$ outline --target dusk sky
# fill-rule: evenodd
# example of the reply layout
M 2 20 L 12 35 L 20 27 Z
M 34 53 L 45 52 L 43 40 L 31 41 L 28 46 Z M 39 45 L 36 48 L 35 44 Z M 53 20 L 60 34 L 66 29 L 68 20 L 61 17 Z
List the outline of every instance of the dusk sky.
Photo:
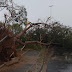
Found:
M 57 21 L 59 21 L 65 25 L 67 25 L 72 26 L 72 0 L 13 0 L 16 4 L 20 5 L 24 5 L 27 10 L 28 16 L 27 15 L 28 20 L 32 22 L 36 22 L 38 19 L 39 18 L 43 20 L 44 20 L 50 16 L 50 8 L 49 6 L 52 5 L 54 6 L 51 8 L 52 9 L 51 12 L 51 16 Z M 1 17 L 0 18 L 3 19 L 2 17 L 4 15 L 1 15 Z M 3 13 L 0 13 L 1 14 Z

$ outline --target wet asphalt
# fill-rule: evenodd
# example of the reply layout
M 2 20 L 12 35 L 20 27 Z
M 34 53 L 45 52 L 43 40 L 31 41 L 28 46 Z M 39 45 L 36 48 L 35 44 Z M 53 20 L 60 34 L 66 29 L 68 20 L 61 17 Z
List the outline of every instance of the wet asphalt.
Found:
M 47 68 L 46 72 L 72 72 L 72 64 L 67 62 L 68 61 L 62 61 L 52 60 L 48 62 Z

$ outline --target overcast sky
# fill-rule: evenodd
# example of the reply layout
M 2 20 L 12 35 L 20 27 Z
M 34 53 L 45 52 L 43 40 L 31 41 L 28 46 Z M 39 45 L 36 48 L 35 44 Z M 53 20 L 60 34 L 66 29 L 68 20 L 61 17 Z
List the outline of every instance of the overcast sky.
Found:
M 59 21 L 65 25 L 67 25 L 72 26 L 72 0 L 14 0 L 15 3 L 19 5 L 24 5 L 26 7 L 28 15 L 27 17 L 29 21 L 34 22 L 36 22 L 38 18 L 45 19 L 50 16 L 50 7 L 48 6 L 53 5 L 52 9 L 51 13 L 52 11 L 51 15 L 55 20 Z

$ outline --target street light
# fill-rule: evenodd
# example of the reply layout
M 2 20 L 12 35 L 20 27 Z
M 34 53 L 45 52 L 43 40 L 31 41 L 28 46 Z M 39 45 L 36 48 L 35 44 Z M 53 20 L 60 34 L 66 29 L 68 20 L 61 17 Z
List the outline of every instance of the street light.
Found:
M 52 7 L 55 5 L 51 5 L 49 6 L 50 8 L 50 18 L 52 15 Z

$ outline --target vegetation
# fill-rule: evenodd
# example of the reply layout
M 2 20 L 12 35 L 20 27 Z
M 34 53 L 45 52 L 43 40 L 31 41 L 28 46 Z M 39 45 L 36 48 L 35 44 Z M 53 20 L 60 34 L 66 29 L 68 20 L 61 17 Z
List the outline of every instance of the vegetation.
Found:
M 72 28 L 71 27 L 65 26 L 59 23 L 59 22 L 52 22 L 52 23 L 48 24 L 47 23 L 29 23 L 29 25 L 27 26 L 25 25 L 25 27 L 22 27 L 21 25 L 18 24 L 8 25 L 7 29 L 6 27 L 5 28 L 2 26 L 2 22 L 0 26 L 0 28 L 3 28 L 0 30 L 1 34 L 3 29 L 5 29 L 5 31 L 7 31 L 7 32 L 5 32 L 6 35 L 5 35 L 2 37 L 2 35 L 0 35 L 2 37 L 1 39 L 5 36 L 8 35 L 8 39 L 9 39 L 9 41 L 13 41 L 8 43 L 6 42 L 6 43 L 2 43 L 2 44 L 6 44 L 7 43 L 7 45 L 9 45 L 9 43 L 10 43 L 10 46 L 7 46 L 7 48 L 4 49 L 8 49 L 9 48 L 15 49 L 15 48 L 22 48 L 22 47 L 25 47 L 25 48 L 31 48 L 31 49 L 42 49 L 42 45 L 45 45 L 46 47 L 51 46 L 53 48 L 54 47 L 53 51 L 54 50 L 55 53 L 56 55 L 62 55 L 64 52 L 69 52 L 69 53 L 72 52 Z M 13 53 L 15 52 L 15 50 L 13 50 L 14 52 L 12 52 L 10 54 L 11 57 Z M 3 46 L 5 46 L 6 47 L 5 45 L 1 46 L 3 48 Z M 8 40 L 5 40 L 3 42 Z M 5 50 L 2 51 L 2 52 L 5 51 Z M 14 46 L 11 45 L 13 44 Z M 12 46 L 12 47 L 10 47 L 10 46 Z M 12 48 L 13 46 L 14 48 Z M 9 53 L 10 51 L 8 51 Z M 13 43 L 11 44 L 11 43 Z M 11 51 L 12 51 L 12 50 Z M 16 54 L 15 55 L 16 55 Z M 7 56 L 6 57 L 7 57 Z
M 43 26 L 45 25 L 40 25 L 33 27 L 26 32 L 25 34 L 20 37 L 20 38 L 23 42 L 28 41 L 39 41 L 43 43 L 54 43 L 52 45 L 57 47 L 54 49 L 56 53 L 58 53 L 62 54 L 64 52 L 72 52 L 72 28 L 67 26 L 65 26 L 61 24 L 58 22 L 52 22 L 52 24 L 51 24 L 47 27 Z M 33 43 L 29 44 L 28 45 L 27 43 L 26 48 L 30 48 L 37 49 L 42 47 L 40 47 L 41 45 L 35 43 L 31 44 Z M 18 29 L 17 32 L 19 30 L 23 30 L 23 29 L 21 26 L 22 29 Z

